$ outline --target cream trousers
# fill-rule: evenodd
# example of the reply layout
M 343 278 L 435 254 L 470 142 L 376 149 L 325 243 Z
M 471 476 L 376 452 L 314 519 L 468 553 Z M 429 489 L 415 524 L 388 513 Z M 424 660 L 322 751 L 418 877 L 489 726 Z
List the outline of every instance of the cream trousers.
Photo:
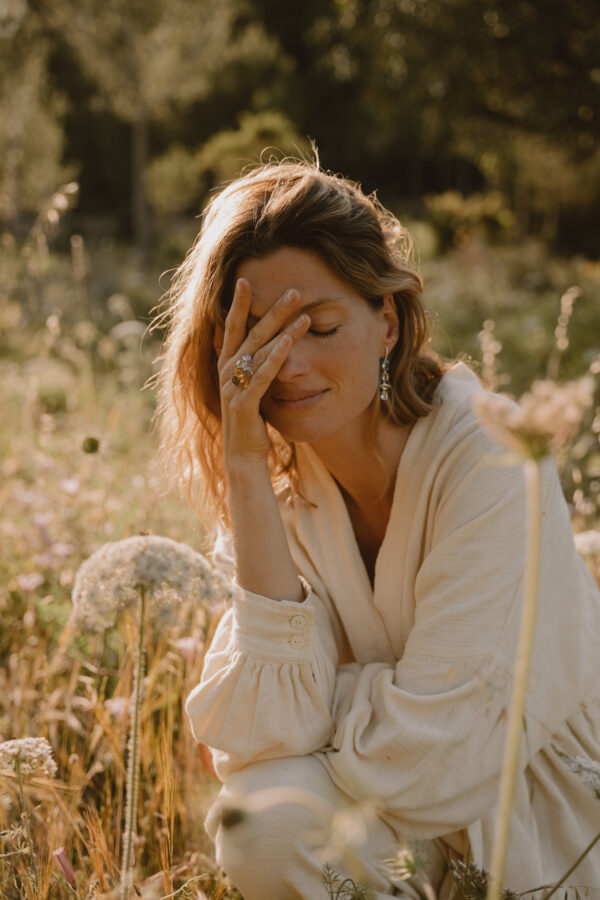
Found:
M 230 777 L 208 815 L 205 827 L 216 846 L 217 861 L 246 900 L 326 900 L 331 895 L 323 882 L 323 869 L 327 862 L 342 880 L 349 877 L 370 888 L 373 900 L 394 896 L 410 897 L 415 900 L 425 897 L 419 876 L 404 880 L 390 872 L 385 860 L 398 855 L 399 836 L 369 808 L 360 808 L 335 786 L 317 756 L 305 756 L 264 761 L 249 766 Z M 419 850 L 426 860 L 425 871 L 435 889 L 442 883 L 447 870 L 443 855 L 435 841 L 420 841 Z

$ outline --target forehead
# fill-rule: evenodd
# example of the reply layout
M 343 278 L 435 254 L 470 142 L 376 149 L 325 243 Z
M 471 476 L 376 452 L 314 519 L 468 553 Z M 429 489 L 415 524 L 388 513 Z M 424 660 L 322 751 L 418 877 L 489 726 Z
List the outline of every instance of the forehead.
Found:
M 251 313 L 256 316 L 261 316 L 287 291 L 292 288 L 298 290 L 301 296 L 301 306 L 320 300 L 330 300 L 336 302 L 364 302 L 361 296 L 349 285 L 340 279 L 320 256 L 315 253 L 299 249 L 286 247 L 262 258 L 246 260 L 240 264 L 236 273 L 236 279 L 242 277 L 248 280 L 252 289 L 252 300 Z

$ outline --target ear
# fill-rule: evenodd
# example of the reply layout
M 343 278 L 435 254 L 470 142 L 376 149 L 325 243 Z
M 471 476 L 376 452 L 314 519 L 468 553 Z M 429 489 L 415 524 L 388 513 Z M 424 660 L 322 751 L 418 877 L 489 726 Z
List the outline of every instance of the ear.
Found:
M 383 343 L 383 350 L 388 349 L 391 351 L 399 339 L 400 326 L 398 313 L 393 294 L 388 294 L 383 298 L 382 313 L 382 317 L 385 327 Z
M 224 338 L 224 330 L 218 323 L 215 327 L 213 338 L 213 346 L 218 357 L 220 357 L 221 351 L 223 346 Z

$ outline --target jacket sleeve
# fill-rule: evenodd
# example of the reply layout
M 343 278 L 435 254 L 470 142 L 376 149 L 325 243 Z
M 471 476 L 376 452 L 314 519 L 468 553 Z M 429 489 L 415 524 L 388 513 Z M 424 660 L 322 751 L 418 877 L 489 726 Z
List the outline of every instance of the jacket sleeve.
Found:
M 332 745 L 322 756 L 336 784 L 357 801 L 370 801 L 405 823 L 407 830 L 416 837 L 431 838 L 462 828 L 479 819 L 497 800 L 522 602 L 525 561 L 525 500 L 522 468 L 493 466 L 479 452 L 467 464 L 461 460 L 461 477 L 448 481 L 438 498 L 431 536 L 415 583 L 415 620 L 402 657 L 395 666 L 377 663 L 343 666 L 338 671 L 333 707 Z M 586 626 L 596 630 L 600 624 L 598 594 L 573 547 L 572 528 L 554 465 L 548 458 L 542 465 L 541 560 L 536 631 L 525 714 L 521 769 L 597 685 L 598 667 L 589 665 L 591 653 L 584 648 Z M 568 622 L 569 603 L 581 611 L 585 622 Z
M 201 680 L 188 697 L 185 705 L 195 739 L 211 746 L 218 775 L 223 781 L 234 771 L 252 762 L 265 759 L 309 754 L 324 747 L 329 740 L 331 728 L 331 707 L 338 654 L 335 633 L 328 610 L 302 578 L 305 595 L 303 603 L 281 602 L 236 588 L 233 603 L 220 622 L 205 659 Z M 222 570 L 228 567 L 219 541 L 218 555 Z

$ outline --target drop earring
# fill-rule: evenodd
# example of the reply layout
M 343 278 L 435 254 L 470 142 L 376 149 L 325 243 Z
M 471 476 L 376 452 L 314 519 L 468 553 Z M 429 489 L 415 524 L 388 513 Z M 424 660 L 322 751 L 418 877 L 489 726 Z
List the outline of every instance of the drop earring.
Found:
M 385 355 L 381 362 L 381 366 L 379 386 L 379 397 L 382 402 L 388 401 L 391 390 L 391 385 L 389 373 L 389 348 L 386 346 Z

